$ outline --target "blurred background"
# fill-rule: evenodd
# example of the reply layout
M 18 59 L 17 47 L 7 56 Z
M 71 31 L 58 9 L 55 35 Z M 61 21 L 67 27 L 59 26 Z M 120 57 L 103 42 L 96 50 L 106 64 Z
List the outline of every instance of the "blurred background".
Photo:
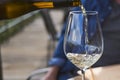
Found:
M 35 11 L 28 14 L 22 16 L 18 18 L 9 20 L 1 21 L 0 22 L 0 36 L 1 50 L 2 60 L 3 72 L 3 76 L 4 80 L 26 80 L 26 79 L 30 74 L 33 71 L 37 69 L 43 69 L 47 67 L 47 63 L 57 42 L 58 41 L 53 40 L 50 35 L 49 30 L 47 30 L 43 16 L 42 16 L 40 11 Z M 62 27 L 63 24 L 62 23 L 64 14 L 63 10 L 54 10 L 50 9 L 48 13 L 49 13 L 52 19 L 54 27 L 55 27 L 57 34 L 54 36 L 58 36 Z

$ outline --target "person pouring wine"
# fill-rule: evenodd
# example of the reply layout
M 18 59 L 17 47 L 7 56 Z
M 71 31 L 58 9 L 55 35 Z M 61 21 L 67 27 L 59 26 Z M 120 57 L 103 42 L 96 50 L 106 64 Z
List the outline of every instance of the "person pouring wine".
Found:
M 98 14 L 102 28 L 103 35 L 104 41 L 104 52 L 102 56 L 98 61 L 98 62 L 93 65 L 92 67 L 107 66 L 109 65 L 120 64 L 120 32 L 120 0 L 81 0 L 87 12 L 88 11 L 98 11 L 99 15 Z M 66 21 L 63 27 L 59 41 L 57 46 L 53 54 L 53 56 L 49 63 L 50 69 L 46 75 L 44 76 L 43 80 L 66 80 L 79 74 L 76 74 L 76 73 L 79 69 L 70 62 L 66 57 L 64 53 L 63 46 L 64 35 L 66 27 Z M 72 10 L 78 10 L 78 12 L 80 8 L 78 7 L 76 8 L 72 8 Z M 95 23 L 90 23 L 93 24 Z M 92 33 L 87 33 L 90 34 Z

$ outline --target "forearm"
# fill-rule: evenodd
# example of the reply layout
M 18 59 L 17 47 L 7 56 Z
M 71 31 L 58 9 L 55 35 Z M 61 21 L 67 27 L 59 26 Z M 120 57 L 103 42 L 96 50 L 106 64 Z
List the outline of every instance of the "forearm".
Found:
M 57 76 L 59 69 L 59 67 L 57 66 L 54 66 L 50 67 L 50 69 L 47 73 L 42 80 L 57 80 Z
M 56 77 L 58 73 L 59 69 L 59 67 L 57 66 L 54 66 L 50 67 L 50 69 L 48 73 L 50 75 Z

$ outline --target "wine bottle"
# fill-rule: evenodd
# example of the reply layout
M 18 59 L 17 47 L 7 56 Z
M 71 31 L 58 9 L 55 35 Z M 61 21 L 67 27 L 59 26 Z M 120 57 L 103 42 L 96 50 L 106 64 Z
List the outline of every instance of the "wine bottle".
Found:
M 4 0 L 6 1 L 2 0 L 5 2 L 0 2 L 0 19 L 8 19 L 15 18 L 30 12 L 36 10 L 44 8 L 52 8 L 67 7 L 72 7 L 79 6 L 81 4 L 80 0 L 10 0 L 8 1 Z

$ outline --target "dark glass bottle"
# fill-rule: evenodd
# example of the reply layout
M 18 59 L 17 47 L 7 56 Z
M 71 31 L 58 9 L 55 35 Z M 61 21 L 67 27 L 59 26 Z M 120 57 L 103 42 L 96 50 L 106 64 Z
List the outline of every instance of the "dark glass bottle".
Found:
M 32 11 L 44 8 L 53 8 L 66 7 L 70 7 L 79 6 L 81 4 L 80 0 L 10 0 L 6 1 L 8 0 L 4 0 L 0 2 L 0 19 L 8 19 L 17 17 L 25 14 Z

